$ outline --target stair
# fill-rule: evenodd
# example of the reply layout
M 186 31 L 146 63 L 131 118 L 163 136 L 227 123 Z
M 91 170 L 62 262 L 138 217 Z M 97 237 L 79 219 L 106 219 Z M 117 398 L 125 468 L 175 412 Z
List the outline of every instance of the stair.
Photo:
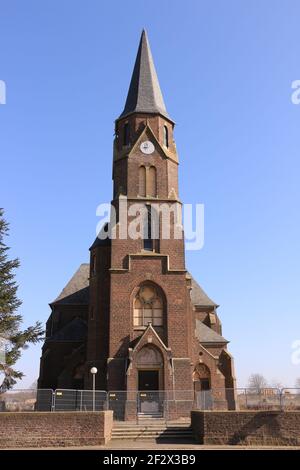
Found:
M 165 418 L 164 420 L 162 413 L 151 413 L 153 414 L 145 413 L 138 413 L 138 419 L 139 421 L 142 420 L 156 419 L 163 420 L 165 423 Z
M 137 424 L 122 422 L 115 422 L 112 431 L 112 440 L 129 440 L 133 441 L 150 440 L 179 441 L 190 442 L 194 441 L 191 427 L 184 423 L 180 423 L 168 424 L 163 420 L 156 419 L 155 422 L 145 422 Z

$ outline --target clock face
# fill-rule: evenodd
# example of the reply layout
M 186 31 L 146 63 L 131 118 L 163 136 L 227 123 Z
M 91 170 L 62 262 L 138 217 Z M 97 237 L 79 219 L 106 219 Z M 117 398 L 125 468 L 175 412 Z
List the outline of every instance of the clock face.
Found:
M 155 148 L 152 142 L 148 141 L 143 141 L 140 146 L 140 150 L 145 154 L 152 154 L 154 152 Z

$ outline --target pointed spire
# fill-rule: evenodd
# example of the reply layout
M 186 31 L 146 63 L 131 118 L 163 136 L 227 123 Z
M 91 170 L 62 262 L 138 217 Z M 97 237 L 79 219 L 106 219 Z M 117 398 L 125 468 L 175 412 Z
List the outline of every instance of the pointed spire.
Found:
M 119 118 L 134 112 L 159 113 L 169 118 L 166 109 L 160 87 L 154 64 L 148 39 L 146 31 L 143 29 L 141 37 L 133 72 L 124 109 Z

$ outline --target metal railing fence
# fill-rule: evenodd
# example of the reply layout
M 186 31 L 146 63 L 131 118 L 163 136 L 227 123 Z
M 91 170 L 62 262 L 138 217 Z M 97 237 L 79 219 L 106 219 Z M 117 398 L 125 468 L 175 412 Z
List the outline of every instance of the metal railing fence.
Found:
M 10 412 L 27 411 L 91 411 L 114 410 L 114 419 L 118 420 L 151 417 L 171 419 L 176 416 L 188 416 L 192 409 L 207 410 L 284 410 L 289 411 L 300 410 L 300 388 L 265 388 L 261 389 L 241 388 L 230 389 L 226 388 L 215 388 L 201 391 L 191 390 L 159 391 L 117 391 L 60 389 L 10 390 L 0 394 L 0 411 Z
M 53 393 L 52 411 L 102 411 L 107 409 L 107 391 L 91 390 L 84 390 L 62 389 L 56 389 Z

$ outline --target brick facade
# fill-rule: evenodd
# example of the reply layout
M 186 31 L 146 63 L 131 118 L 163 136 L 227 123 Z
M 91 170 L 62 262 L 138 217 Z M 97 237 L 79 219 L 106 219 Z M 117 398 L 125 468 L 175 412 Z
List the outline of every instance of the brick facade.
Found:
M 63 387 L 62 381 L 55 380 L 55 376 L 65 377 L 65 384 L 74 383 L 66 377 L 83 370 L 82 381 L 84 388 L 91 388 L 90 367 L 97 366 L 96 384 L 98 389 L 130 391 L 139 389 L 147 374 L 152 370 L 152 384 L 144 385 L 160 390 L 193 390 L 196 382 L 196 389 L 234 387 L 233 361 L 227 350 L 227 341 L 222 337 L 221 325 L 216 310 L 218 306 L 209 298 L 186 270 L 183 230 L 180 224 L 181 206 L 178 187 L 178 158 L 174 136 L 174 123 L 167 114 L 155 75 L 148 43 L 143 33 L 125 110 L 116 121 L 113 158 L 113 196 L 112 205 L 116 211 L 116 220 L 110 222 L 112 231 L 116 235 L 107 239 L 96 239 L 90 250 L 90 265 L 82 267 L 56 301 L 51 304 L 52 314 L 49 321 L 51 325 L 43 350 L 39 386 L 55 388 L 58 383 Z M 55 318 L 62 315 L 62 309 L 70 309 L 77 318 L 73 298 L 80 286 L 77 277 L 82 276 L 84 271 L 87 278 L 88 295 L 80 308 L 85 311 L 86 336 L 77 344 L 72 344 L 70 334 L 59 335 L 60 327 L 55 322 Z M 138 202 L 146 211 L 150 209 L 159 215 L 156 222 L 157 238 L 146 244 L 144 233 L 138 238 L 129 237 L 126 227 L 135 220 L 130 211 Z M 142 346 L 147 350 L 149 344 L 156 349 L 161 361 L 160 365 L 148 363 L 144 364 L 135 360 Z M 147 288 L 152 289 L 159 297 L 162 312 L 151 306 L 152 299 L 144 301 L 143 313 L 137 313 L 134 306 L 141 302 L 142 291 Z M 165 237 L 164 228 L 168 213 L 159 210 L 162 205 L 175 211 L 170 217 L 170 238 Z M 57 356 L 62 340 L 69 353 L 61 352 L 63 359 L 59 360 Z M 150 327 L 144 318 L 146 309 L 152 312 Z M 143 324 L 135 324 L 134 315 L 143 315 Z M 45 364 L 51 362 L 52 371 L 45 375 Z M 152 152 L 144 153 L 142 146 L 151 144 Z M 182 237 L 174 236 L 175 226 Z M 161 320 L 155 320 L 155 315 L 161 315 Z M 71 295 L 66 295 L 69 288 Z M 136 72 L 139 67 L 142 73 Z

